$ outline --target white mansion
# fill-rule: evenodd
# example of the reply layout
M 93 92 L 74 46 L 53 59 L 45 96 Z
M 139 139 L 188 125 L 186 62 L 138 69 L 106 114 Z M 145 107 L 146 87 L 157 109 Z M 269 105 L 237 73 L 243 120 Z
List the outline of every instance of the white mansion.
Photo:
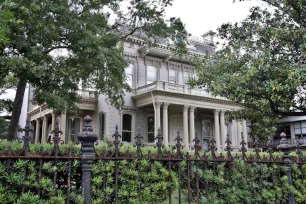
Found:
M 230 124 L 226 124 L 224 114 L 226 110 L 236 110 L 242 107 L 226 99 L 212 96 L 203 89 L 191 88 L 188 83 L 190 77 L 196 74 L 195 67 L 190 63 L 190 59 L 186 58 L 179 58 L 173 55 L 168 46 L 161 44 L 154 47 L 147 47 L 143 41 L 133 37 L 129 37 L 124 43 L 124 53 L 131 63 L 126 69 L 128 83 L 132 87 L 133 91 L 125 94 L 125 106 L 118 109 L 106 103 L 104 95 L 97 96 L 87 90 L 79 90 L 78 94 L 82 97 L 81 103 L 78 104 L 81 114 L 75 115 L 68 112 L 57 115 L 45 105 L 41 106 L 34 106 L 30 103 L 31 97 L 31 86 L 30 89 L 28 111 L 28 116 L 31 122 L 34 132 L 35 142 L 46 143 L 54 128 L 56 119 L 60 119 L 60 127 L 63 132 L 61 136 L 65 142 L 76 140 L 76 136 L 81 130 L 83 126 L 83 116 L 90 115 L 93 119 L 92 125 L 95 132 L 99 135 L 100 141 L 104 135 L 110 136 L 114 133 L 116 124 L 118 124 L 120 134 L 122 135 L 122 142 L 134 143 L 134 138 L 139 127 L 141 133 L 144 138 L 143 142 L 149 145 L 155 143 L 154 139 L 157 134 L 157 129 L 161 128 L 165 145 L 170 145 L 175 143 L 175 139 L 179 129 L 185 148 L 191 145 L 196 133 L 200 140 L 203 149 L 208 149 L 208 142 L 211 134 L 213 133 L 218 151 L 224 151 L 226 134 L 228 134 L 233 144 L 233 148 L 238 149 L 242 134 L 247 141 L 247 132 L 246 121 L 236 121 Z M 211 45 L 211 41 L 201 38 L 189 37 L 188 42 L 189 56 L 199 56 L 209 53 L 213 53 L 216 48 Z

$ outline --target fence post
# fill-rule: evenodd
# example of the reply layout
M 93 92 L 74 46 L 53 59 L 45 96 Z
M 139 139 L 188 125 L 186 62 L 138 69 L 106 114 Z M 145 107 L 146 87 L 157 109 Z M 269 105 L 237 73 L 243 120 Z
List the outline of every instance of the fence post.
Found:
M 280 145 L 277 146 L 277 149 L 279 149 L 284 153 L 283 160 L 286 167 L 286 175 L 288 179 L 288 183 L 291 187 L 292 185 L 292 176 L 291 171 L 292 167 L 292 163 L 289 156 L 289 150 L 291 149 L 291 145 L 289 145 L 287 139 L 286 140 L 286 135 L 283 131 L 280 135 L 281 139 L 280 141 Z M 290 204 L 294 204 L 295 202 L 295 200 L 293 192 L 289 192 L 288 197 L 288 203 Z
M 77 135 L 78 140 L 81 142 L 81 147 L 82 154 L 80 158 L 81 163 L 82 177 L 82 195 L 86 204 L 92 204 L 91 195 L 92 172 L 92 166 L 94 163 L 95 159 L 94 144 L 97 140 L 98 139 L 97 134 L 93 133 L 93 130 L 91 125 L 90 124 L 92 120 L 92 118 L 88 115 L 84 118 L 85 124 L 85 125 L 82 132 Z

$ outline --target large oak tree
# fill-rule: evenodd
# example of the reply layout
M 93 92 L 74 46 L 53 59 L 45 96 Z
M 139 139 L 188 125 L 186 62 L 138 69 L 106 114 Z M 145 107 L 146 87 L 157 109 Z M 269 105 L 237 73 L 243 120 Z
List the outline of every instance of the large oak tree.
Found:
M 124 70 L 128 63 L 122 54 L 122 40 L 133 34 L 145 39 L 149 43 L 153 43 L 160 39 L 184 37 L 184 26 L 179 19 L 173 18 L 166 21 L 164 17 L 164 11 L 166 7 L 171 5 L 172 0 L 59 0 L 55 1 L 35 0 L 0 0 L 0 10 L 5 10 L 13 13 L 15 18 L 23 22 L 9 21 L 3 33 L 6 38 L 6 44 L 0 47 L 0 81 L 11 73 L 18 81 L 11 119 L 8 131 L 8 139 L 15 139 L 26 83 L 30 83 L 35 89 L 34 94 L 34 101 L 39 104 L 47 103 L 49 107 L 56 110 L 63 111 L 75 108 L 74 104 L 79 99 L 75 93 L 81 81 L 88 88 L 93 88 L 99 93 L 106 95 L 112 104 L 120 106 L 123 102 L 122 96 L 125 79 Z M 183 48 L 183 44 L 178 44 L 177 48 Z
M 243 117 L 249 119 L 253 122 L 253 131 L 256 136 L 269 136 L 273 134 L 275 130 L 273 126 L 279 117 L 294 116 L 301 116 L 306 115 L 306 94 L 305 96 L 306 82 L 306 0 L 263 0 L 271 6 L 267 8 L 255 7 L 251 8 L 249 16 L 241 22 L 223 24 L 217 31 L 217 36 L 225 41 L 220 50 L 200 63 L 201 67 L 199 71 L 200 78 L 199 83 L 204 84 L 211 93 L 225 97 L 238 103 L 245 107 L 245 111 L 233 114 L 236 117 Z

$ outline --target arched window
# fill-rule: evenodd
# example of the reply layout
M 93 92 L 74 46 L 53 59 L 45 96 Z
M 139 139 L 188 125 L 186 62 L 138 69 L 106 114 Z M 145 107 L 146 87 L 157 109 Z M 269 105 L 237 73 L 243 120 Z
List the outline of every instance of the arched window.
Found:
M 122 119 L 122 141 L 127 142 L 131 142 L 132 132 L 132 115 L 128 114 L 123 114 Z
M 150 84 L 155 82 L 156 80 L 157 82 L 157 68 L 153 66 L 147 66 L 147 84 Z
M 155 138 L 154 140 L 155 137 L 154 136 L 155 125 L 154 120 L 154 116 L 149 116 L 148 119 L 148 142 L 151 143 L 149 142 L 154 142 Z
M 126 69 L 125 67 L 126 80 L 127 84 L 132 88 L 133 88 L 133 64 L 130 64 Z
M 105 133 L 105 116 L 103 113 L 99 115 L 99 139 L 103 140 Z

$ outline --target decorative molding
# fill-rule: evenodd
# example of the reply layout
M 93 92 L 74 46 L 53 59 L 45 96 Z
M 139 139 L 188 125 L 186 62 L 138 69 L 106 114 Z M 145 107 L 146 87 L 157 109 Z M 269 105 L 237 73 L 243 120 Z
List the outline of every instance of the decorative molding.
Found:
M 126 57 L 130 60 L 138 61 L 136 60 L 138 60 L 138 56 L 131 53 L 125 52 L 124 53 L 125 58 Z
M 195 111 L 196 107 L 194 106 L 190 106 L 190 111 L 193 112 Z
M 187 112 L 190 106 L 188 105 L 183 105 L 182 107 L 184 112 L 185 110 Z
M 159 109 L 161 108 L 162 102 L 156 101 L 155 104 L 156 108 Z
M 169 62 L 169 60 L 173 57 L 171 55 L 167 55 L 164 59 L 164 62 Z
M 149 65 L 150 65 L 160 68 L 161 68 L 162 60 L 157 58 L 147 57 L 146 55 L 145 59 L 147 67 Z
M 148 50 L 147 47 L 143 47 L 138 50 L 138 51 L 140 55 L 140 57 L 144 58 L 149 52 L 149 48 Z
M 169 69 L 173 69 L 177 71 L 181 71 L 182 64 L 173 62 L 168 62 L 168 67 Z
M 120 112 L 129 111 L 136 111 L 139 109 L 135 107 L 125 106 L 124 106 L 120 108 Z
M 170 104 L 171 103 L 164 102 L 163 104 L 163 108 L 165 109 L 169 109 L 168 108 Z
M 218 115 L 220 111 L 220 109 L 215 109 L 214 111 L 213 109 L 214 115 Z
M 236 106 L 240 105 L 232 101 L 228 100 L 213 98 L 202 96 L 193 95 L 180 93 L 169 92 L 156 90 L 155 90 L 134 96 L 131 96 L 135 99 L 139 99 L 144 98 L 150 96 L 151 98 L 151 93 L 156 94 L 169 96 L 173 96 L 177 98 L 181 97 L 195 100 L 199 100 L 211 102 L 218 103 L 228 104 L 233 105 L 238 105 Z
M 190 66 L 182 64 L 182 71 L 184 72 L 193 73 L 195 71 L 195 67 L 194 66 Z

